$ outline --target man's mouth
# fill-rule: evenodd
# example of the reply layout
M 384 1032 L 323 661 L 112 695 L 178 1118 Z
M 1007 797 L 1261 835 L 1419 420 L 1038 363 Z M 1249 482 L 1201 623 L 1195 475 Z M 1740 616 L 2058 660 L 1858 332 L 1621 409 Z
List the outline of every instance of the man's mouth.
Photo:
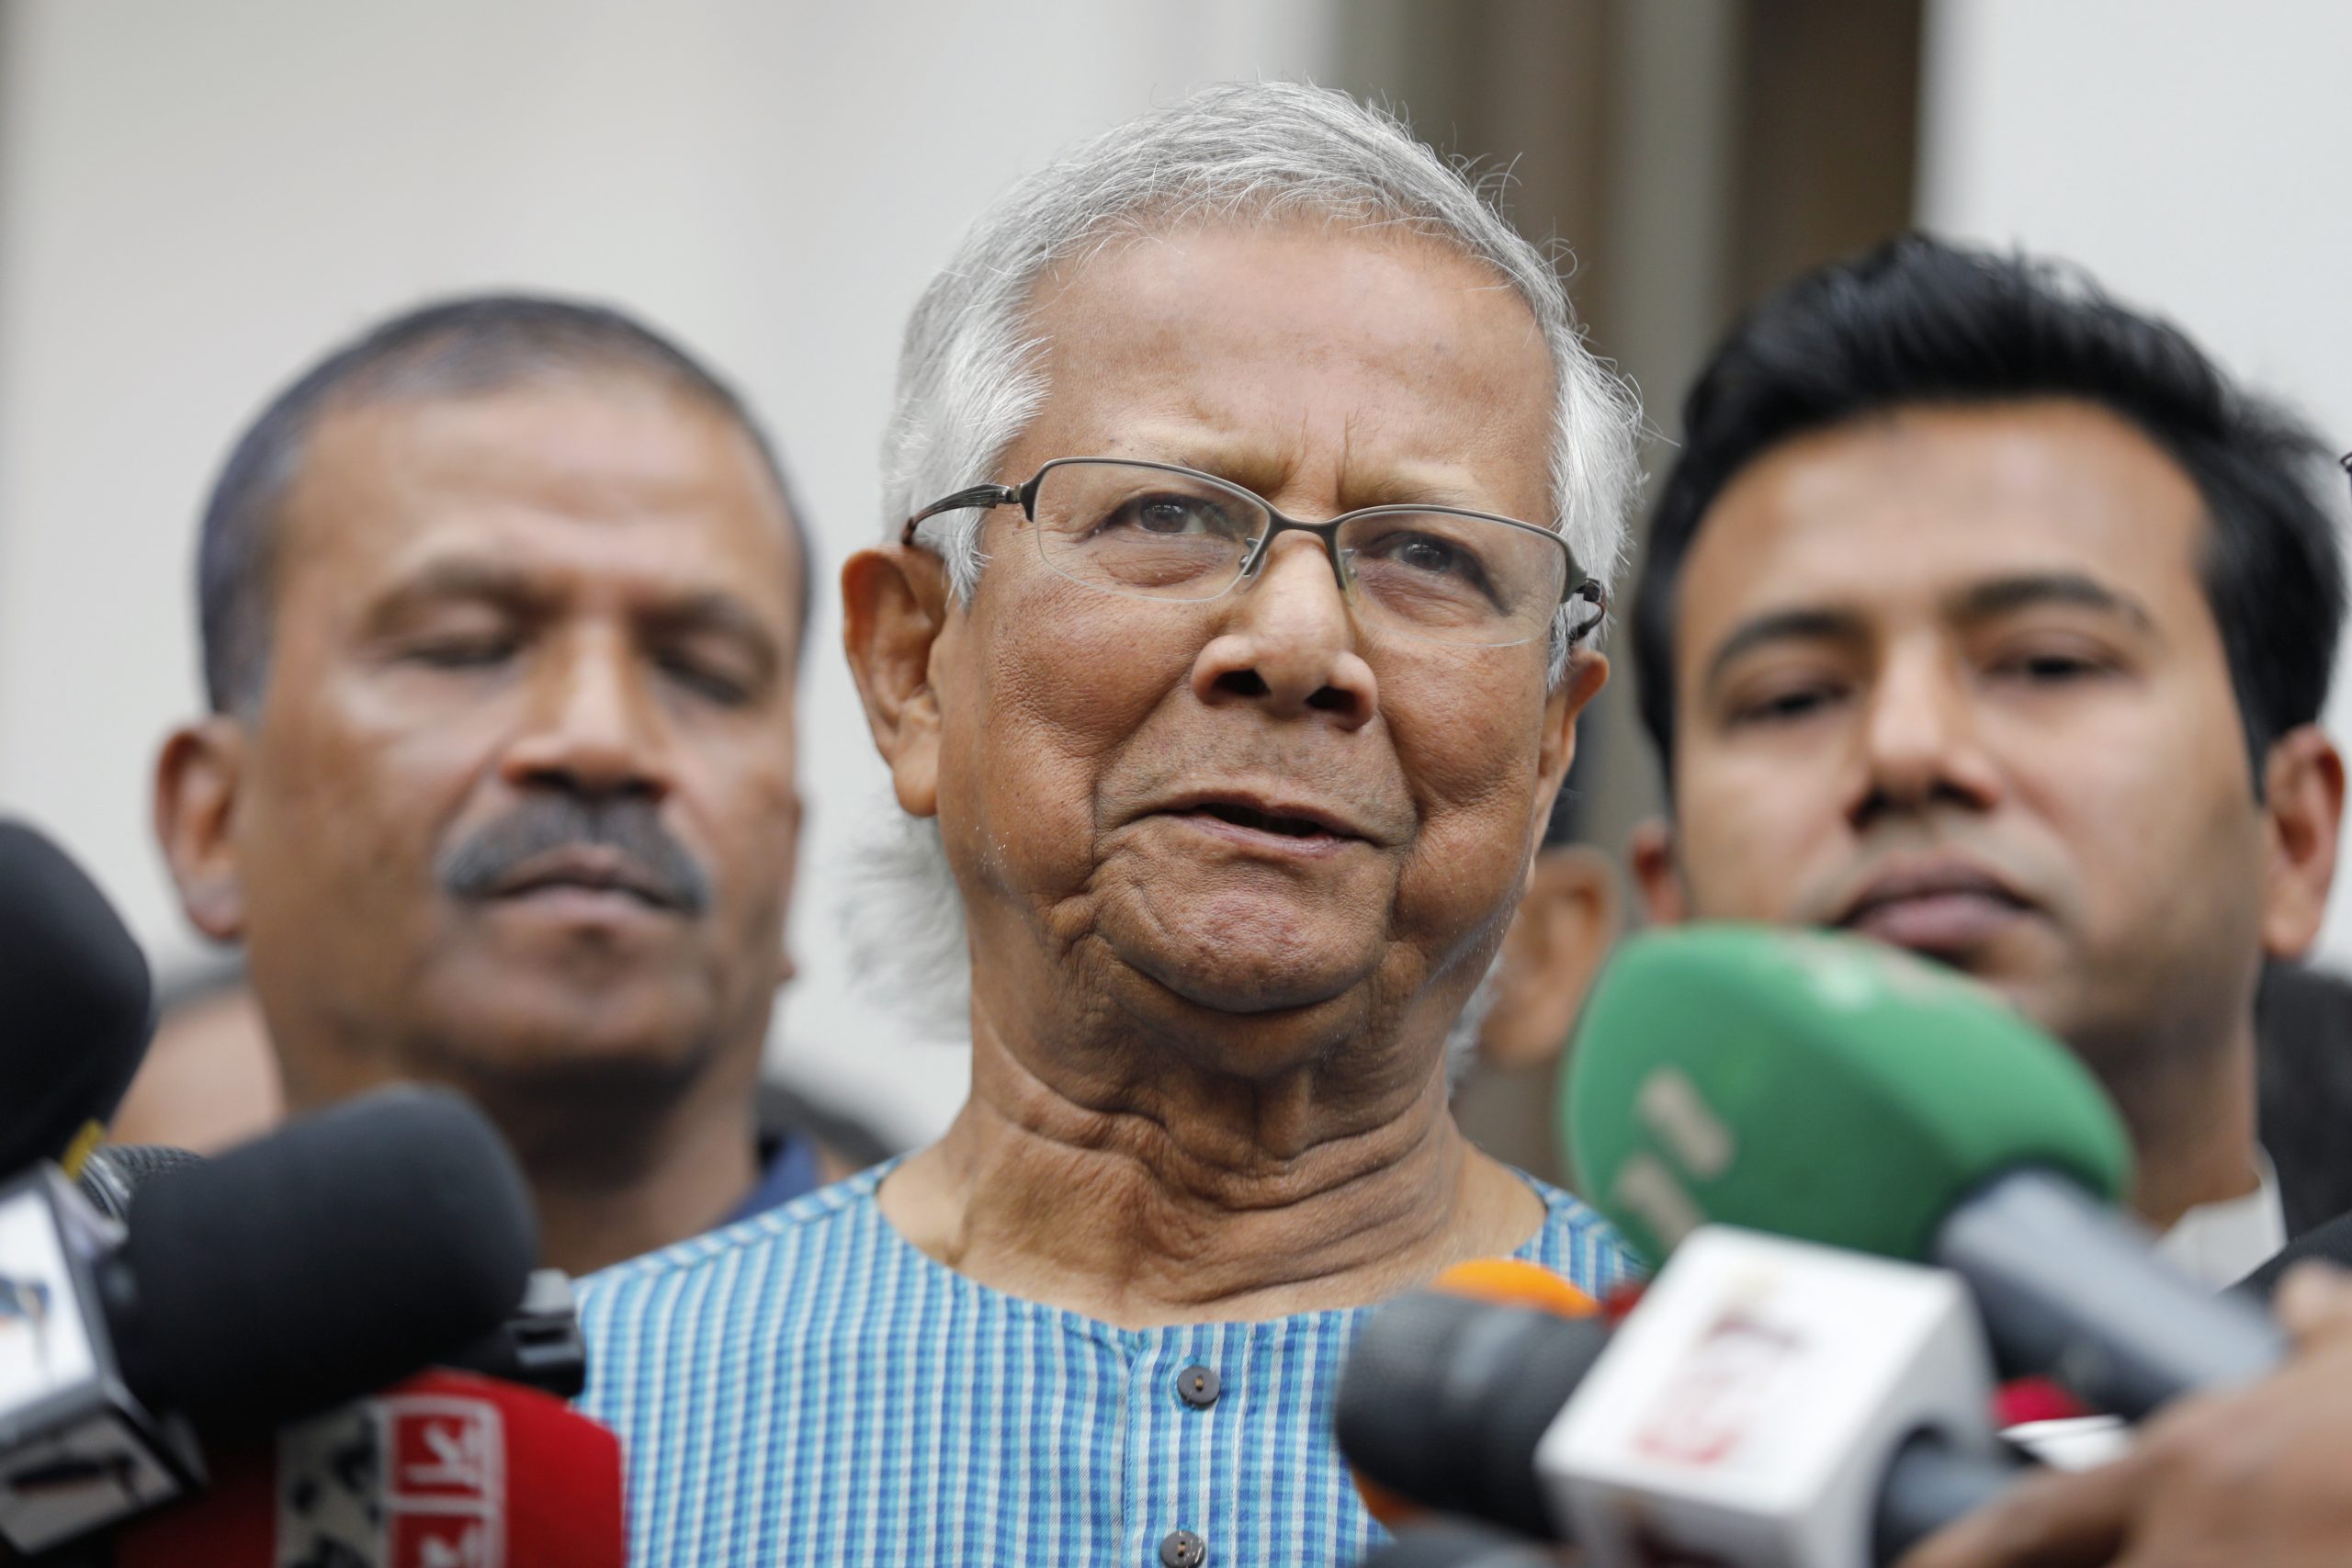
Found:
M 2034 905 L 1996 875 L 1967 861 L 1941 859 L 1886 866 L 1854 895 L 1832 924 L 1894 945 L 1942 957 L 1961 957 L 1980 948 L 2036 910 Z
M 1210 804 L 1194 808 L 1196 812 L 1240 827 L 1287 837 L 1299 838 L 1337 835 L 1322 824 L 1302 817 L 1273 814 L 1238 805 Z
M 489 897 L 500 901 L 526 899 L 544 895 L 572 892 L 617 896 L 646 908 L 665 912 L 683 912 L 684 903 L 659 877 L 629 858 L 600 846 L 583 846 L 537 856 L 518 865 L 489 890 Z
M 1228 840 L 1289 849 L 1294 852 L 1331 852 L 1348 844 L 1366 840 L 1367 836 L 1334 812 L 1304 803 L 1266 800 L 1244 795 L 1220 795 L 1171 803 L 1161 814 L 1183 819 Z

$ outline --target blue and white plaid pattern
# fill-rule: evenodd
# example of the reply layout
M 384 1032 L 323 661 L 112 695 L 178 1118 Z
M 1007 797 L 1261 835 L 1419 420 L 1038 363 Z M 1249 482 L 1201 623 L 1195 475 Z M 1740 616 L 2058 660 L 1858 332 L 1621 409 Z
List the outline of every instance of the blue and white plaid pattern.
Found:
M 594 1362 L 583 1409 L 618 1432 L 628 1458 L 631 1560 L 639 1568 L 792 1568 L 826 1564 L 1159 1566 L 1163 1539 L 1182 1529 L 1205 1540 L 1205 1568 L 1351 1564 L 1385 1535 L 1364 1511 L 1330 1437 L 1330 1403 L 1343 1353 L 1367 1309 L 1328 1311 L 1274 1320 L 1126 1330 L 984 1288 L 926 1257 L 887 1224 L 874 1197 L 887 1165 L 725 1229 L 601 1272 L 583 1284 L 581 1312 Z M 1635 1267 L 1604 1223 L 1566 1193 L 1535 1183 L 1549 1211 L 1542 1231 L 1518 1253 L 1598 1292 Z M 1215 1371 L 1222 1389 L 1206 1408 L 1179 1397 L 1178 1375 L 1197 1365 Z

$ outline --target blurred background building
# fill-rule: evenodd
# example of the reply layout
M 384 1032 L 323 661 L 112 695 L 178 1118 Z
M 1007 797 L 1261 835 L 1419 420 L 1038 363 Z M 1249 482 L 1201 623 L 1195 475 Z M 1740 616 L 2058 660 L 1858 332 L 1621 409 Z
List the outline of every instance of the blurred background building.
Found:
M 431 293 L 513 285 L 613 299 L 679 334 L 746 389 L 796 467 L 825 583 L 844 555 L 882 533 L 875 462 L 905 311 L 967 221 L 1008 182 L 1078 138 L 1213 79 L 1260 75 L 1309 78 L 1388 101 L 1440 148 L 1510 168 L 1515 218 L 1574 254 L 1572 289 L 1598 347 L 1638 381 L 1662 444 L 1690 371 L 1739 309 L 1795 272 L 1911 225 L 2076 259 L 2126 297 L 2173 315 L 2241 373 L 2298 402 L 2335 439 L 2352 446 L 2351 7 L 2320 0 L 876 0 L 858 6 L 747 0 L 413 0 L 400 6 L 322 7 L 288 0 L 0 0 L 0 807 L 52 831 L 96 873 L 170 977 L 210 961 L 176 913 L 147 826 L 148 767 L 168 722 L 198 705 L 190 566 L 197 509 L 234 430 L 297 366 L 375 317 Z M 791 938 L 800 966 L 772 1046 L 776 1067 L 905 1142 L 936 1132 L 962 1098 L 965 1065 L 954 1043 L 917 1039 L 858 992 L 838 930 L 851 845 L 889 807 L 820 592 L 800 712 L 808 827 Z M 1657 794 L 1621 671 L 1587 728 L 1578 831 L 1613 852 Z M 1468 1089 L 1471 1124 L 1500 1153 L 1546 1169 L 1545 1095 L 1492 1081 Z M 2324 939 L 2327 957 L 2352 967 L 2352 876 Z

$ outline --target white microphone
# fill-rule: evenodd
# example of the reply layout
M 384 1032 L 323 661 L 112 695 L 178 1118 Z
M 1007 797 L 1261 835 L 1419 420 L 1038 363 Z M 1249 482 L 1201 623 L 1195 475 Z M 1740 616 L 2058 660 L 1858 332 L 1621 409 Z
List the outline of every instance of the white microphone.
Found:
M 1410 1297 L 1374 1314 L 1351 1353 L 1337 1398 L 1340 1447 L 1368 1479 L 1414 1502 L 1574 1541 L 1595 1568 L 1699 1559 L 1755 1568 L 1859 1568 L 1891 1561 L 1935 1529 L 1997 1495 L 2017 1469 L 1993 1431 L 1991 1356 L 1966 1287 L 1944 1271 L 1721 1226 L 1693 1232 L 1603 1347 L 1595 1325 L 1434 1296 Z
M 1724 1227 L 1707 1227 L 1684 1242 L 1538 1447 L 1535 1464 L 1549 1482 L 1555 1512 L 1597 1565 L 1657 1562 L 1661 1551 L 1717 1557 L 1754 1568 L 1869 1568 L 1994 1493 L 2008 1469 L 1992 1424 L 1993 1364 L 1966 1288 L 1951 1273 Z

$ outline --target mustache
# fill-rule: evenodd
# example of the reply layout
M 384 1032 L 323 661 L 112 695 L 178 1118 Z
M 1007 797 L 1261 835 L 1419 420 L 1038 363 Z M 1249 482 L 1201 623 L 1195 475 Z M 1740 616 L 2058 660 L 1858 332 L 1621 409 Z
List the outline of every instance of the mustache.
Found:
M 555 793 L 532 796 L 443 852 L 435 868 L 443 890 L 460 899 L 474 900 L 494 896 L 525 863 L 559 850 L 590 846 L 615 852 L 630 863 L 633 877 L 660 901 L 692 916 L 706 912 L 712 900 L 711 880 L 689 851 L 662 824 L 653 803 L 635 797 L 595 798 Z

